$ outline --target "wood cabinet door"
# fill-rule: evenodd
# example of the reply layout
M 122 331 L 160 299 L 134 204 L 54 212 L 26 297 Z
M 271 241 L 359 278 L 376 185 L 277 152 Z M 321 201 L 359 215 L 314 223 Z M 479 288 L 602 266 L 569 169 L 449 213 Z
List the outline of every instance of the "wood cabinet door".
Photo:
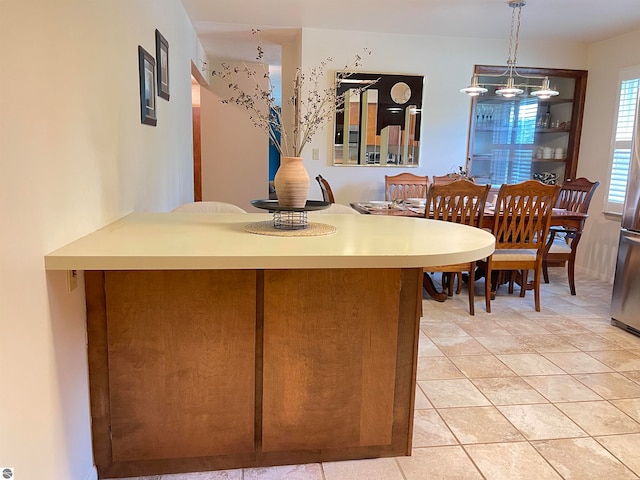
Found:
M 265 272 L 263 359 L 262 452 L 343 449 L 392 445 L 394 428 L 410 430 L 410 412 L 398 413 L 395 408 L 400 392 L 396 391 L 397 376 L 406 373 L 398 363 L 399 349 L 400 324 L 402 277 L 400 269 L 334 269 L 330 270 L 294 270 Z M 412 313 L 411 325 L 415 325 L 415 298 Z M 409 394 L 403 393 L 403 402 L 410 404 Z
M 250 453 L 255 451 L 255 355 L 256 271 L 110 271 L 104 273 L 103 300 L 99 288 L 88 288 L 90 355 L 92 382 L 92 408 L 96 465 L 108 465 Z M 104 319 L 90 311 L 104 301 Z

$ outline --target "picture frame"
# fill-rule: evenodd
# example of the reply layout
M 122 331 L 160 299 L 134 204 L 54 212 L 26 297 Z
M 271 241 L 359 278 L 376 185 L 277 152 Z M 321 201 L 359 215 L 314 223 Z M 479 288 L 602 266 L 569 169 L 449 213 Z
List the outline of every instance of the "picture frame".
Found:
M 157 122 L 156 109 L 156 74 L 154 57 L 149 54 L 143 47 L 138 46 L 139 68 L 140 98 L 141 122 L 148 125 L 156 126 Z
M 170 98 L 169 91 L 169 44 L 165 37 L 156 29 L 155 31 L 156 45 L 157 77 L 157 84 L 158 96 L 167 100 Z

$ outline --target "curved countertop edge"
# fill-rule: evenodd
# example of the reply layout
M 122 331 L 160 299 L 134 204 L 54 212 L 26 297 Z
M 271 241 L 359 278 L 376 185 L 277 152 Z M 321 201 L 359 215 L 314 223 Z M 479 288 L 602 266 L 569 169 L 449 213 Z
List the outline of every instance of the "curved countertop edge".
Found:
M 326 215 L 314 217 L 311 221 L 336 225 L 337 234 L 322 236 L 287 238 L 251 234 L 241 230 L 244 224 L 271 219 L 270 214 L 133 213 L 45 256 L 45 269 L 50 270 L 200 270 L 223 269 L 302 269 L 325 268 L 413 268 L 460 263 L 485 258 L 494 251 L 495 239 L 491 233 L 471 227 L 427 219 L 360 215 Z

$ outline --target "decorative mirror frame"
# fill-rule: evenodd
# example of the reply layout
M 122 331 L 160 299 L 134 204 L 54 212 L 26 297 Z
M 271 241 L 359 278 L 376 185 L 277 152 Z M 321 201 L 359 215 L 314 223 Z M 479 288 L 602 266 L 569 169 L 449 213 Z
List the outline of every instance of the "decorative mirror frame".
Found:
M 419 167 L 420 130 L 424 76 L 418 75 L 376 73 L 368 72 L 351 74 L 337 82 L 336 95 L 340 98 L 344 94 L 344 108 L 339 108 L 335 115 L 334 130 L 333 166 L 357 166 Z M 362 86 L 372 82 L 376 82 L 361 92 Z M 337 71 L 336 79 L 343 73 Z

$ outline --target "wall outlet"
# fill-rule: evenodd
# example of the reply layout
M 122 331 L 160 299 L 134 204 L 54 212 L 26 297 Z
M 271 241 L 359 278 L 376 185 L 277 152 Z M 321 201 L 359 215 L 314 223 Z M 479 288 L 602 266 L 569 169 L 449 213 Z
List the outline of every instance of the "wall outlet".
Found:
M 67 274 L 67 289 L 68 293 L 70 293 L 77 288 L 78 284 L 78 275 L 76 270 L 70 270 L 66 272 Z
M 319 148 L 313 148 L 312 151 L 312 160 L 319 160 Z

